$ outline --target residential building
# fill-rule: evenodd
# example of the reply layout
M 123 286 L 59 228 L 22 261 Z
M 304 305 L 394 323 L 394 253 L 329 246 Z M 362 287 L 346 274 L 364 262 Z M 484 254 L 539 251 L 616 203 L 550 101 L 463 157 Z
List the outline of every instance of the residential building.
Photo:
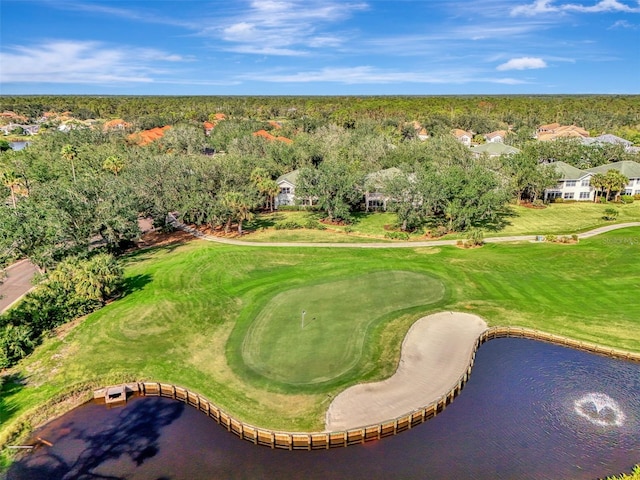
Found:
M 618 171 L 629 179 L 629 183 L 625 187 L 624 191 L 621 192 L 622 195 L 640 195 L 640 163 L 632 161 L 619 161 L 621 162 L 610 163 L 585 170 L 592 174 L 598 173 L 605 174 L 610 170 L 616 170 Z
M 459 129 L 455 129 L 451 131 L 453 132 L 452 133 L 456 138 L 456 139 L 462 143 L 467 146 L 470 146 L 473 138 L 473 134 L 474 133 Z
M 589 132 L 583 128 L 575 125 L 565 126 L 553 122 L 552 124 L 542 125 L 538 127 L 536 137 L 540 141 L 547 141 L 554 140 L 558 138 L 584 138 L 589 137 Z
M 275 199 L 275 207 L 277 208 L 283 205 L 296 205 L 296 199 L 295 192 L 297 179 L 299 174 L 299 170 L 295 170 L 279 177 L 276 182 L 280 189 L 280 190 Z
M 365 199 L 365 211 L 376 210 L 386 210 L 387 207 L 388 197 L 384 192 L 386 182 L 395 176 L 401 174 L 401 171 L 397 168 L 394 167 L 382 170 L 371 173 L 366 176 L 364 181 Z
M 498 130 L 484 135 L 486 142 L 491 143 L 503 143 L 508 133 L 506 130 Z
M 556 186 L 545 190 L 544 195 L 544 200 L 553 200 L 557 198 L 561 198 L 565 200 L 590 201 L 594 201 L 594 190 L 590 184 L 590 180 L 593 175 L 593 172 L 581 170 L 566 163 L 561 161 L 546 164 L 548 168 L 555 168 L 559 175 L 559 179 Z
M 491 158 L 498 157 L 502 155 L 510 155 L 520 153 L 520 149 L 501 143 L 484 143 L 486 144 L 471 146 L 470 149 L 472 153 L 475 157 L 480 157 L 486 154 Z

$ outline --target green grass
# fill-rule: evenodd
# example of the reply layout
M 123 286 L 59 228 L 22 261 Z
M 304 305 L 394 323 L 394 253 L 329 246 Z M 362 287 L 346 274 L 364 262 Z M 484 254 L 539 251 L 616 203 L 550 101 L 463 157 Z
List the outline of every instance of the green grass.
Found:
M 242 357 L 247 366 L 256 372 L 273 381 L 298 386 L 329 382 L 349 373 L 360 360 L 367 334 L 372 325 L 389 315 L 408 308 L 428 305 L 442 299 L 445 287 L 438 281 L 420 273 L 397 271 L 381 271 L 284 291 L 271 298 L 254 319 L 247 331 L 242 346 Z
M 640 351 L 640 303 L 636 300 L 640 267 L 640 227 L 612 232 L 572 245 L 519 243 L 486 245 L 479 249 L 459 249 L 454 247 L 399 249 L 265 248 L 230 246 L 197 241 L 175 247 L 138 252 L 129 257 L 126 269 L 128 294 L 50 339 L 10 372 L 0 395 L 0 444 L 28 418 L 43 420 L 52 411 L 42 407 L 75 387 L 111 384 L 126 378 L 174 383 L 195 390 L 242 420 L 268 428 L 294 430 L 320 430 L 330 398 L 350 384 L 389 377 L 397 367 L 402 340 L 413 322 L 425 314 L 443 310 L 461 310 L 479 314 L 493 325 L 519 325 L 633 351 Z M 351 326 L 335 313 L 339 306 L 321 300 L 338 292 L 350 297 L 339 302 L 354 315 L 360 307 L 370 313 L 354 319 Z M 326 364 L 313 366 L 314 370 L 305 373 L 303 365 L 295 365 L 280 354 L 287 352 L 311 368 L 310 348 Z M 313 320 L 300 332 L 296 311 L 307 306 L 307 320 Z M 340 345 L 350 350 L 341 361 L 329 365 Z M 280 355 L 269 352 L 272 344 Z
M 552 204 L 542 209 L 535 209 L 514 205 L 510 205 L 504 215 L 502 228 L 497 229 L 493 226 L 484 229 L 486 237 L 520 235 L 542 235 L 553 234 L 558 235 L 584 232 L 604 225 L 640 221 L 640 201 L 629 204 L 598 204 L 590 202 L 575 202 L 573 203 Z M 312 212 L 275 212 L 277 213 L 259 215 L 255 222 L 248 226 L 255 231 L 242 238 L 247 241 L 268 242 L 336 242 L 343 243 L 388 241 L 385 237 L 385 226 L 394 226 L 396 222 L 396 215 L 387 212 L 371 213 L 360 212 L 355 214 L 353 223 L 348 226 L 330 226 L 326 231 L 312 230 L 276 230 L 272 228 L 276 222 L 287 219 L 294 220 L 303 223 L 309 218 L 319 218 L 319 214 Z M 620 213 L 615 223 L 603 220 L 604 211 L 608 208 L 615 208 Z M 425 240 L 422 230 L 411 234 L 410 240 Z M 444 239 L 466 238 L 466 234 L 448 234 Z M 347 227 L 352 232 L 346 233 Z

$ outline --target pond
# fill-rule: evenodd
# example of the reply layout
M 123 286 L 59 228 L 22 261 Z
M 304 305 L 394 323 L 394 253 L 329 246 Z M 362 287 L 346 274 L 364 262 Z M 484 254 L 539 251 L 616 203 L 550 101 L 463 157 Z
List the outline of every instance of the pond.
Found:
M 431 479 L 593 479 L 630 470 L 640 459 L 640 364 L 625 362 L 526 339 L 498 339 L 486 343 L 479 349 L 471 379 L 461 394 L 443 413 L 421 425 L 398 435 L 362 445 L 323 451 L 297 451 L 273 450 L 242 441 L 193 408 L 173 400 L 153 397 L 132 399 L 124 408 L 108 409 L 103 405 L 87 404 L 52 422 L 34 434 L 52 443 L 52 447 L 43 446 L 13 465 L 9 472 L 8 479 L 96 478 L 160 479 L 270 478 Z

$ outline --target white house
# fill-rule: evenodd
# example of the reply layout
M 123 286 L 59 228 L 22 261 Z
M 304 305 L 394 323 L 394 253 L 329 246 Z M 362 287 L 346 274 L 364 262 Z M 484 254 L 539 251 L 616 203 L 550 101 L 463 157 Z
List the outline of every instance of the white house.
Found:
M 462 143 L 467 146 L 470 146 L 473 138 L 473 133 L 459 129 L 455 129 L 451 132 L 456 138 L 456 139 Z
M 486 142 L 491 143 L 503 143 L 507 135 L 507 131 L 503 130 L 498 130 L 500 131 L 495 131 L 484 135 Z
M 629 178 L 629 182 L 621 193 L 623 195 L 640 195 L 640 163 L 632 161 L 621 161 L 603 165 L 585 170 L 592 175 L 596 173 L 606 174 L 610 170 L 616 170 L 628 178 Z
M 384 192 L 386 182 L 395 176 L 403 173 L 397 168 L 393 167 L 371 173 L 366 176 L 364 181 L 365 199 L 365 207 L 366 211 L 375 210 L 386 210 L 387 206 L 388 197 Z
M 296 200 L 295 193 L 296 183 L 299 172 L 297 169 L 279 177 L 276 181 L 280 189 L 278 194 L 275 199 L 275 207 L 286 205 L 296 205 Z
M 559 161 L 548 164 L 548 168 L 555 168 L 560 177 L 556 186 L 545 190 L 544 197 L 545 200 L 552 200 L 557 198 L 561 198 L 566 200 L 587 201 L 593 201 L 594 197 L 594 189 L 590 185 L 590 180 L 593 175 L 592 171 L 583 171 L 562 161 Z

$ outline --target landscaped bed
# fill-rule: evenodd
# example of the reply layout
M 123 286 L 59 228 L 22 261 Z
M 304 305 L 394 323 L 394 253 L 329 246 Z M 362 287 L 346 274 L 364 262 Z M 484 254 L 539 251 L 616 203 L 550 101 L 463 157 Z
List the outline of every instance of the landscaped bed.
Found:
M 401 342 L 412 323 L 425 314 L 443 310 L 466 311 L 480 315 L 491 325 L 519 325 L 627 350 L 640 351 L 640 305 L 634 297 L 638 287 L 640 227 L 607 233 L 572 245 L 518 243 L 494 245 L 465 250 L 452 247 L 405 249 L 257 248 L 222 245 L 199 241 L 138 252 L 127 257 L 127 295 L 49 340 L 13 370 L 3 387 L 0 409 L 0 444 L 25 418 L 58 396 L 85 383 L 94 386 L 128 379 L 160 381 L 184 386 L 203 395 L 238 418 L 263 427 L 286 430 L 322 430 L 329 399 L 351 384 L 389 377 L 397 367 Z M 326 362 L 316 371 L 304 369 L 311 352 Z M 342 348 L 355 349 L 332 364 L 326 363 Z M 347 295 L 341 302 L 333 303 L 338 291 Z M 270 347 L 278 348 L 279 356 L 268 355 Z M 302 329 L 301 309 L 308 312 Z M 300 335 L 314 335 L 313 342 Z M 353 326 L 344 320 L 353 316 Z

